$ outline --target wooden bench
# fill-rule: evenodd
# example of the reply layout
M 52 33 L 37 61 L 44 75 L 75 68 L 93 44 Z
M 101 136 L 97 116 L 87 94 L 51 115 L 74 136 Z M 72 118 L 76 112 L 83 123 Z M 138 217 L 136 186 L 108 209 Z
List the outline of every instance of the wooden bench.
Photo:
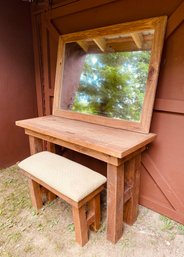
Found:
M 44 152 L 37 153 L 20 162 L 18 165 L 23 173 L 23 174 L 27 176 L 29 180 L 30 193 L 33 206 L 37 211 L 43 206 L 41 186 L 45 188 L 50 192 L 48 200 L 52 200 L 55 194 L 64 200 L 72 206 L 73 218 L 75 229 L 76 241 L 82 246 L 88 242 L 88 229 L 89 227 L 95 231 L 99 230 L 100 224 L 100 193 L 103 189 L 106 182 L 106 178 L 100 174 L 90 169 L 56 154 L 51 153 L 47 151 L 42 151 Z M 86 204 L 89 210 L 86 213 Z

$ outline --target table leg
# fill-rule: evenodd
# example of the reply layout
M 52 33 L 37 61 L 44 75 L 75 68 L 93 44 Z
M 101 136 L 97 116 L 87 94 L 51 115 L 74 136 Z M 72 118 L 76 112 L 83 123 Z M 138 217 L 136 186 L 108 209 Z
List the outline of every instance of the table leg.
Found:
M 56 153 L 56 151 L 55 144 L 48 142 L 47 143 L 47 151 L 54 153 Z
M 107 164 L 107 239 L 113 243 L 115 243 L 121 238 L 123 231 L 123 219 L 124 189 L 124 164 L 119 165 L 121 166 L 116 166 L 109 164 Z
M 43 150 L 43 141 L 41 139 L 31 136 L 29 136 L 30 153 L 32 155 L 38 152 L 44 151 Z
M 132 189 L 132 195 L 129 201 L 125 204 L 124 209 L 124 222 L 125 222 L 130 225 L 131 225 L 136 221 L 138 213 L 138 204 L 139 198 L 140 178 L 140 171 L 141 157 L 141 153 L 139 153 L 139 154 L 130 160 L 126 163 L 125 164 L 125 180 L 128 184 L 133 186 Z

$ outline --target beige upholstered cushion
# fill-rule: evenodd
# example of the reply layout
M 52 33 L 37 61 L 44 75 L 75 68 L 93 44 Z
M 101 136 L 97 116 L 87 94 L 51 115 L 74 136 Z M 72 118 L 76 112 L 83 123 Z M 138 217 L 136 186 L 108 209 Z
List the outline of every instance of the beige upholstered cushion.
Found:
M 106 182 L 106 178 L 100 174 L 84 166 L 67 159 L 61 156 L 45 151 L 38 153 L 31 156 L 22 161 L 18 165 L 19 167 L 27 172 L 41 180 L 53 188 L 75 201 L 78 202 L 84 198 L 89 194 L 95 190 L 100 186 Z

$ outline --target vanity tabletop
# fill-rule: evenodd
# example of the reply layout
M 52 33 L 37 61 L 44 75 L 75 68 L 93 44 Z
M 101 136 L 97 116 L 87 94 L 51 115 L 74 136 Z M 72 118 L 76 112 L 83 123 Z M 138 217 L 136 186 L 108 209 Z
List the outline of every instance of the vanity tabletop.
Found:
M 99 125 L 83 121 L 79 121 L 50 115 L 51 116 L 46 116 L 23 120 L 17 121 L 16 125 L 28 130 L 47 136 L 62 140 L 73 144 L 93 150 L 118 158 L 122 158 L 127 155 L 132 153 L 148 144 L 153 141 L 156 136 L 155 134 L 151 133 L 146 134 L 128 131 L 126 130 Z

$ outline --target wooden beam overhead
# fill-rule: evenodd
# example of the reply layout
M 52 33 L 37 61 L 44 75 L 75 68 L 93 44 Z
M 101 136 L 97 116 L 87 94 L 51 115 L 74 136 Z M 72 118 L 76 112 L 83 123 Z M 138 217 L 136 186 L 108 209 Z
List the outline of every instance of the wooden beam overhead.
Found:
M 131 37 L 132 37 L 137 47 L 137 48 L 141 49 L 143 45 L 143 37 L 141 33 L 131 33 Z
M 166 39 L 171 35 L 184 20 L 184 2 L 182 2 L 179 6 L 170 16 L 168 20 L 166 35 Z
M 86 52 L 88 52 L 89 46 L 87 42 L 85 41 L 77 41 L 78 45 Z
M 94 38 L 93 40 L 98 47 L 102 52 L 105 52 L 106 47 L 106 43 L 105 39 L 101 38 Z

